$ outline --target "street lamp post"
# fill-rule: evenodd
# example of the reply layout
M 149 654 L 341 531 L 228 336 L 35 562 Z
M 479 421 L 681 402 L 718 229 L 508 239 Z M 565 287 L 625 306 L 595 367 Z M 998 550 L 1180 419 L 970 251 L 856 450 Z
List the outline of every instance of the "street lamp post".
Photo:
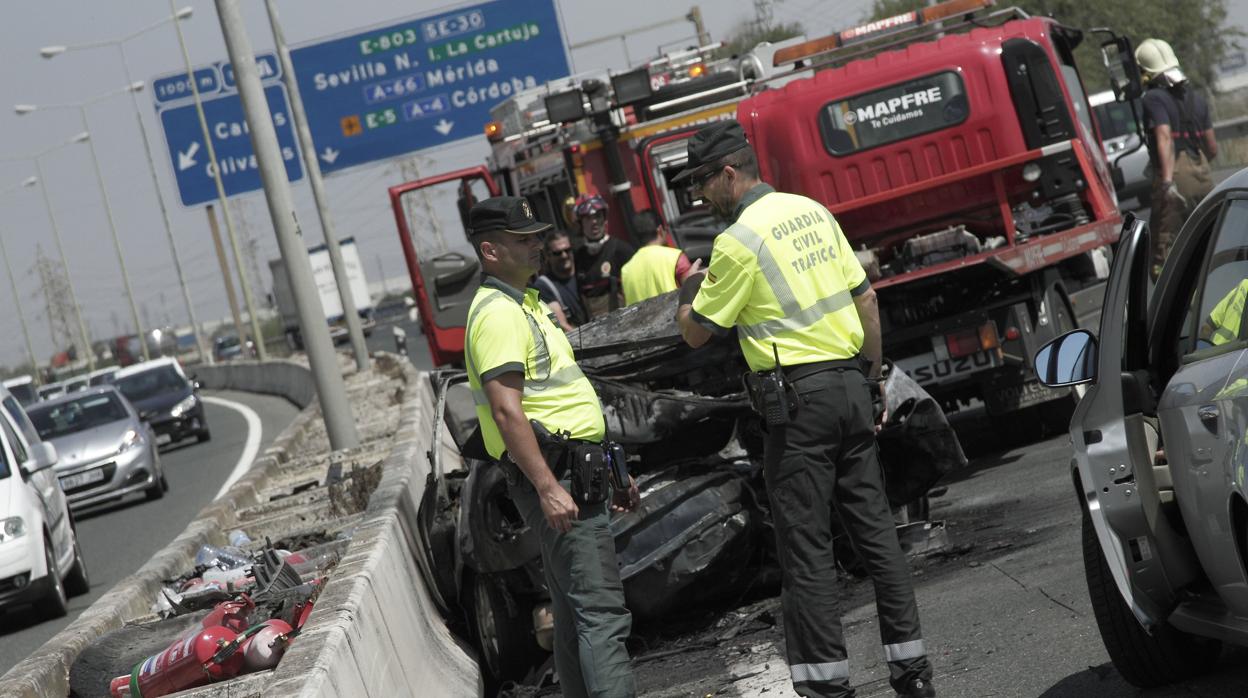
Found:
M 27 325 L 24 316 L 21 304 L 20 296 L 2 235 L 0 235 L 0 255 L 3 259 L 7 271 L 17 313 L 34 379 L 36 385 L 40 384 L 38 365 Z M 29 177 L 20 184 L 9 188 L 0 193 L 5 194 L 18 190 L 19 188 L 32 186 L 38 182 L 37 178 Z M 88 348 L 88 354 L 92 353 Z
M 83 344 L 88 362 L 88 370 L 95 371 L 94 351 L 85 325 L 65 253 L 50 196 L 47 181 L 42 168 L 42 158 L 50 153 L 68 145 L 87 141 L 90 135 L 86 132 L 82 132 L 69 140 L 33 156 L 36 167 L 37 178 L 48 213 L 58 254 L 66 273 L 66 280 L 80 335 L 80 340 Z
M 205 144 L 205 149 L 211 165 L 215 185 L 228 237 L 238 270 L 240 283 L 249 317 L 253 339 L 256 350 L 256 358 L 261 361 L 267 360 L 267 351 L 252 297 L 250 285 L 243 267 L 243 263 L 234 228 L 232 215 L 229 208 L 219 165 L 216 156 L 211 133 L 207 122 L 185 39 L 180 24 L 175 21 L 174 25 L 183 57 L 188 80 Z M 175 10 L 174 0 L 168 0 L 171 12 Z
M 165 229 L 179 283 L 201 361 L 211 364 L 215 362 L 203 338 L 181 262 L 167 206 L 161 190 L 144 120 L 140 108 L 136 90 L 130 90 L 131 100 L 139 127 L 145 155 Z M 65 52 L 111 46 L 115 46 L 118 50 L 128 85 L 134 83 L 125 52 L 125 43 L 138 36 L 172 21 L 178 21 L 189 18 L 192 13 L 192 7 L 184 7 L 172 15 L 119 39 L 72 46 L 46 46 L 39 51 L 42 57 L 50 59 Z
M 39 106 L 27 104 L 15 105 L 15 112 L 20 115 L 30 113 L 39 109 L 62 108 L 75 108 L 79 110 L 90 154 L 94 172 L 100 191 L 113 243 L 119 262 L 124 289 L 129 304 L 133 322 L 140 345 L 141 352 L 145 361 L 151 358 L 144 331 L 135 302 L 123 251 L 120 244 L 118 232 L 92 137 L 87 114 L 87 106 L 103 100 L 124 91 L 136 91 L 142 89 L 143 83 L 135 82 L 126 86 L 123 90 L 115 91 L 76 104 Z

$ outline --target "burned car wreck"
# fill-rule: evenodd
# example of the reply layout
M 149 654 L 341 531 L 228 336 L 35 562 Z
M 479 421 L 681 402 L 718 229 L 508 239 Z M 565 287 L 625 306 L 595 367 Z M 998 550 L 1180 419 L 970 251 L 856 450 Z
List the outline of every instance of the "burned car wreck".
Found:
M 579 361 L 600 396 L 610 438 L 624 444 L 641 492 L 641 504 L 635 511 L 614 515 L 611 523 L 627 602 L 639 628 L 660 625 L 678 617 L 727 609 L 764 580 L 776 585 L 774 543 L 762 470 L 762 427 L 745 398 L 739 378 L 746 367 L 734 337 L 726 337 L 694 352 L 684 345 L 673 319 L 674 293 L 621 309 L 569 334 Z M 510 500 L 501 467 L 467 456 L 477 421 L 464 370 L 432 371 L 436 398 L 435 445 L 429 454 L 431 469 L 419 512 L 422 574 L 449 625 L 476 648 L 491 685 L 528 676 L 547 658 L 553 631 L 537 539 Z M 940 407 L 901 371 L 893 371 L 888 384 L 890 422 L 879 438 L 888 491 L 904 546 L 913 554 L 943 544 L 943 526 L 925 521 L 927 493 L 945 473 L 967 461 Z M 852 566 L 853 551 L 846 542 L 839 562 Z

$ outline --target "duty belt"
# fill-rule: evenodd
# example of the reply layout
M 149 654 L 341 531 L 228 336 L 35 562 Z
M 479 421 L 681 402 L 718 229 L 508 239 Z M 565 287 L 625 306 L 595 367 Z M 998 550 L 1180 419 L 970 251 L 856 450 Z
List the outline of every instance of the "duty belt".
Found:
M 789 381 L 794 382 L 828 371 L 838 371 L 853 370 L 865 373 L 864 368 L 864 363 L 861 357 L 852 357 L 854 358 L 829 360 L 791 366 L 785 366 L 783 370 L 785 376 Z

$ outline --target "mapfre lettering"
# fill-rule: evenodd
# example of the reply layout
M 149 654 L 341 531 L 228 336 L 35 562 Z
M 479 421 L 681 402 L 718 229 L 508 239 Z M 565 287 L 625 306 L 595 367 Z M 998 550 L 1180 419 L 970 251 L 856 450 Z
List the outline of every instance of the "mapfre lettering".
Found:
M 943 99 L 941 86 L 935 86 L 927 89 L 909 93 L 870 105 L 856 109 L 858 121 L 872 120 L 891 115 L 900 110 L 906 110 L 919 106 L 938 103 Z

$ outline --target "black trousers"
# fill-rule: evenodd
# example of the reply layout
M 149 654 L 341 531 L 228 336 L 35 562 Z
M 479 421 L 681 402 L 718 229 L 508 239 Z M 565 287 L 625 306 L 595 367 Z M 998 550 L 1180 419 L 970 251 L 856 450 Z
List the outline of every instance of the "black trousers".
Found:
M 901 550 L 883 484 L 883 476 L 876 449 L 869 386 L 860 370 L 838 368 L 815 372 L 795 371 L 799 407 L 790 424 L 772 428 L 766 440 L 765 475 L 774 520 L 783 582 L 782 600 L 787 657 L 796 693 L 812 698 L 853 696 L 841 622 L 832 536 L 832 509 L 835 505 L 852 543 L 874 583 L 884 654 L 890 670 L 890 682 L 896 689 L 918 676 L 930 681 L 932 671 L 923 644 L 909 566 Z

